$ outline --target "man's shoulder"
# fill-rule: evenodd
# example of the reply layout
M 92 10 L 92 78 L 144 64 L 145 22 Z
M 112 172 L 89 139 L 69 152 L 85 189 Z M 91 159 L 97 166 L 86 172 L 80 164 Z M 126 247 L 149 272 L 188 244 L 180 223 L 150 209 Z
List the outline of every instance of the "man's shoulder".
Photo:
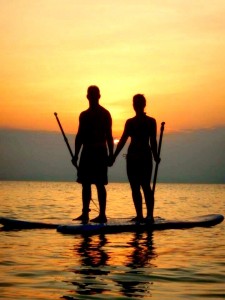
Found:
M 80 114 L 80 118 L 84 118 L 96 115 L 96 114 L 98 115 L 100 114 L 110 118 L 111 116 L 110 112 L 107 109 L 100 105 L 99 105 L 93 110 L 92 111 L 89 107 L 88 109 L 81 112 Z
M 83 111 L 80 113 L 80 118 L 81 118 L 88 114 L 88 109 Z
M 111 116 L 110 112 L 104 107 L 100 105 L 99 104 L 99 109 L 102 113 L 106 115 Z
M 100 105 L 99 106 L 100 111 L 101 110 L 109 113 L 109 111 L 104 107 Z

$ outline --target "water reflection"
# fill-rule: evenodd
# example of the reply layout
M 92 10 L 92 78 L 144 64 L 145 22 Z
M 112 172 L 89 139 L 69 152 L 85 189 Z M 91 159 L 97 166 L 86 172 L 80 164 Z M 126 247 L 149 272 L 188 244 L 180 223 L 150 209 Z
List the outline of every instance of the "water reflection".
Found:
M 77 251 L 81 258 L 81 265 L 84 266 L 90 266 L 92 271 L 92 272 L 97 270 L 96 268 L 107 265 L 107 262 L 109 258 L 108 254 L 104 251 L 104 247 L 107 242 L 106 236 L 102 234 L 102 235 L 97 236 L 97 241 L 95 236 L 95 238 L 90 236 L 83 237 L 83 241 L 82 239 L 80 245 L 77 250 L 75 246 L 74 250 L 75 252 Z
M 82 295 L 86 295 L 85 300 L 91 298 L 97 295 L 105 295 L 109 294 L 117 296 L 136 297 L 141 298 L 151 293 L 151 282 L 150 278 L 152 266 L 152 259 L 156 256 L 153 244 L 153 238 L 152 233 L 136 233 L 134 234 L 124 235 L 123 243 L 119 252 L 116 242 L 116 237 L 101 235 L 96 236 L 82 237 L 78 240 L 79 244 L 74 246 L 74 256 L 79 259 L 76 266 L 72 270 L 75 276 L 70 282 L 73 286 L 68 296 L 63 296 L 63 299 L 80 299 Z
M 121 287 L 121 294 L 128 297 L 128 298 L 133 297 L 143 298 L 147 294 L 151 295 L 151 286 L 152 282 L 150 280 L 151 268 L 153 265 L 151 261 L 156 256 L 153 245 L 153 238 L 152 233 L 135 233 L 131 241 L 128 243 L 132 250 L 130 254 L 127 255 L 127 259 L 125 262 L 125 266 L 129 268 L 116 280 Z
M 153 236 L 152 232 L 148 232 L 150 233 L 135 233 L 132 240 L 128 243 L 133 251 L 128 257 L 129 259 L 127 265 L 129 267 L 133 269 L 147 266 L 148 264 L 150 267 L 152 258 L 155 257 L 154 249 L 153 244 Z

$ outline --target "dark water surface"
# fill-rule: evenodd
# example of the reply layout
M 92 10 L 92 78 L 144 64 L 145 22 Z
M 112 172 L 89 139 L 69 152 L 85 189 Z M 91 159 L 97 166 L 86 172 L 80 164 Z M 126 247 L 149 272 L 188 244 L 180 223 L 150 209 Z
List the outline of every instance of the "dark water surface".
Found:
M 0 231 L 0 299 L 101 299 L 220 299 L 225 298 L 225 240 L 224 236 L 225 222 L 211 228 L 196 228 L 185 230 L 174 230 L 156 231 L 152 233 L 130 233 L 98 235 L 87 237 L 60 234 L 52 229 L 25 230 L 17 231 Z M 81 190 L 79 185 L 75 183 L 22 182 L 1 182 L 1 197 L 0 216 L 30 220 L 60 223 L 69 223 L 73 217 L 79 215 L 81 208 Z M 169 219 L 178 219 L 213 213 L 220 213 L 225 215 L 225 185 L 165 184 L 157 185 L 155 215 Z M 108 217 L 130 217 L 135 216 L 128 183 L 108 185 L 108 202 L 107 213 Z M 94 189 L 91 217 L 97 215 L 96 206 L 96 192 Z

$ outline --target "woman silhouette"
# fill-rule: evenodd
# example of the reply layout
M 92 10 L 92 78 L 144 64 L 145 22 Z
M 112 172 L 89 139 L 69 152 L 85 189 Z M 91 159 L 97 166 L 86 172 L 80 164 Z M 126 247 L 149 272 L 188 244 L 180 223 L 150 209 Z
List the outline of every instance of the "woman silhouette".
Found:
M 146 100 L 143 94 L 138 94 L 133 97 L 133 106 L 136 116 L 127 120 L 125 126 L 124 131 L 115 151 L 113 158 L 114 161 L 124 146 L 129 136 L 131 140 L 128 150 L 127 157 L 127 173 L 129 182 L 131 187 L 133 200 L 136 212 L 136 217 L 131 220 L 140 222 L 144 221 L 142 207 L 142 199 L 141 188 L 142 188 L 144 195 L 147 211 L 146 221 L 150 222 L 154 222 L 153 214 L 154 204 L 154 197 L 150 185 L 152 170 L 152 154 L 156 163 L 159 163 L 160 160 L 157 154 L 157 139 L 156 141 L 157 125 L 155 119 L 146 115 L 144 111 L 146 104 Z

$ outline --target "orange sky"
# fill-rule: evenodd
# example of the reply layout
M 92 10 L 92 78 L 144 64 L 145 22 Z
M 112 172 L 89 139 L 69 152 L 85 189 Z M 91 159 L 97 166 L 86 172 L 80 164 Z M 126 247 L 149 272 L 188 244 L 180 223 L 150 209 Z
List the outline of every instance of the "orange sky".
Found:
M 156 118 L 159 124 L 165 120 L 168 132 L 225 125 L 225 87 L 224 83 L 225 75 L 225 21 L 224 17 L 225 7 L 225 0 L 201 0 L 197 1 L 125 0 L 94 1 L 90 0 L 31 0 L 10 1 L 0 0 L 1 11 L 0 32 L 1 53 L 0 57 L 1 69 L 0 92 L 1 110 L 0 127 L 42 130 L 59 130 L 53 114 L 57 112 L 66 132 L 76 133 L 79 113 L 87 108 L 86 91 L 88 85 L 95 84 L 99 86 L 102 94 L 101 103 L 112 113 L 114 137 L 120 135 L 126 119 L 133 116 L 132 96 L 137 93 L 144 93 L 148 102 L 146 112 Z

